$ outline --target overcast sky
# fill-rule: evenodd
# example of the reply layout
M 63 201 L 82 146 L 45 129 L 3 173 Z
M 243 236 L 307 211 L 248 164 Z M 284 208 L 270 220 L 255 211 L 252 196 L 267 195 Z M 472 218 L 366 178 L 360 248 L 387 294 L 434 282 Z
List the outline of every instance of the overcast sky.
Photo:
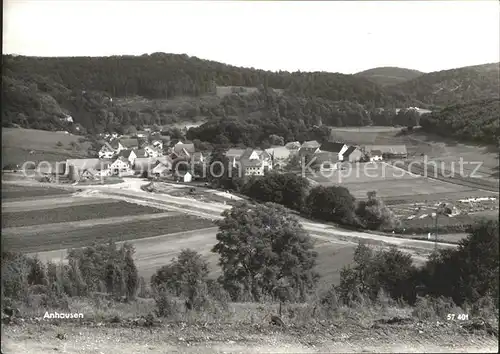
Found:
M 169 1 L 25 0 L 4 0 L 3 37 L 3 52 L 24 55 L 49 56 L 101 56 L 127 54 L 134 55 L 157 52 L 181 53 L 235 65 L 269 70 L 308 71 L 322 71 L 352 73 L 379 66 L 399 66 L 427 72 L 499 61 L 500 4 L 496 1 L 453 1 L 315 2 L 310 1 L 294 2 Z

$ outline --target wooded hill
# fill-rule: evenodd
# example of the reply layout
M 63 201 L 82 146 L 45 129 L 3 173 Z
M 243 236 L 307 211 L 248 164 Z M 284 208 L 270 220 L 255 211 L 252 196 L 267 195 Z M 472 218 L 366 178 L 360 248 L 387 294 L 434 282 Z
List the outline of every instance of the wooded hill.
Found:
M 500 129 L 500 99 L 479 100 L 471 102 L 449 106 L 444 109 L 427 114 L 422 115 L 420 122 L 422 129 L 429 132 L 438 134 L 442 136 L 455 138 L 459 140 L 470 141 L 478 142 L 476 143 L 499 145 Z
M 275 134 L 293 137 L 306 134 L 317 125 L 348 126 L 406 124 L 397 118 L 394 109 L 412 106 L 442 108 L 448 103 L 455 104 L 468 100 L 498 98 L 498 63 L 425 74 L 400 84 L 383 87 L 359 75 L 349 75 L 322 72 L 306 73 L 273 72 L 249 68 L 242 68 L 183 55 L 156 53 L 151 55 L 131 56 L 57 58 L 26 57 L 9 55 L 3 56 L 2 91 L 2 125 L 51 130 L 68 130 L 74 132 L 75 126 L 59 119 L 69 115 L 81 126 L 80 132 L 96 133 L 106 131 L 121 131 L 132 125 L 139 129 L 145 125 L 165 125 L 181 121 L 235 119 L 244 125 L 250 121 L 258 127 L 278 119 L 273 125 L 282 127 Z M 258 91 L 252 94 L 234 94 L 224 97 L 218 96 L 215 89 L 219 86 L 258 87 Z M 399 76 L 414 75 L 399 68 Z M 285 131 L 284 127 L 291 124 L 296 127 Z M 283 93 L 272 92 L 269 88 L 280 89 Z
M 366 70 L 355 74 L 355 76 L 365 78 L 381 86 L 387 86 L 399 84 L 406 81 L 414 79 L 425 74 L 417 70 L 395 67 L 378 67 L 372 69 Z
M 422 75 L 414 79 L 386 88 L 396 95 L 403 95 L 418 106 L 427 106 L 431 108 L 442 108 L 449 105 L 453 105 L 476 100 L 487 99 L 500 98 L 499 88 L 500 86 L 500 67 L 499 63 L 493 63 L 482 65 L 465 67 L 461 68 L 434 72 Z

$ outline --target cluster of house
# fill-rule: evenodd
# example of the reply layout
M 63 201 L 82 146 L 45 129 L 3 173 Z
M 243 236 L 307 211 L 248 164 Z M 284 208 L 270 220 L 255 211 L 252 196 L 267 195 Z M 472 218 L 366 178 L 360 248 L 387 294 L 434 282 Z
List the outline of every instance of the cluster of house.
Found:
M 164 177 L 170 175 L 174 161 L 180 158 L 189 161 L 203 161 L 204 157 L 202 154 L 195 151 L 194 144 L 179 142 L 171 147 L 164 147 L 164 142 L 161 140 L 155 140 L 149 141 L 138 138 L 119 138 L 103 144 L 98 153 L 98 158 L 88 159 L 68 159 L 66 162 L 66 171 L 73 180 L 90 179 L 101 177 L 142 175 L 146 172 L 149 176 Z M 192 176 L 188 173 L 182 176 L 185 181 L 189 182 Z
M 106 176 L 123 176 L 142 175 L 146 172 L 148 176 L 159 177 L 172 176 L 174 162 L 180 159 L 187 162 L 192 166 L 205 163 L 209 159 L 210 151 L 196 152 L 194 144 L 179 142 L 172 146 L 165 146 L 162 140 L 143 140 L 139 138 L 119 138 L 104 143 L 98 154 L 100 158 L 90 159 L 71 159 L 66 162 L 66 169 L 73 179 L 89 179 Z M 263 175 L 269 170 L 281 170 L 291 161 L 293 156 L 298 156 L 299 161 L 306 161 L 311 168 L 322 170 L 339 169 L 339 163 L 348 162 L 377 161 L 390 157 L 407 158 L 407 153 L 405 145 L 395 146 L 372 145 L 360 147 L 338 142 L 326 142 L 321 144 L 316 141 L 301 142 L 290 142 L 283 146 L 273 146 L 267 149 L 239 148 L 229 148 L 225 154 L 233 168 L 238 168 L 244 176 L 255 175 Z M 174 177 L 189 183 L 194 175 L 189 169 L 181 173 L 175 170 Z
M 282 168 L 290 161 L 290 157 L 294 155 L 298 155 L 300 161 L 305 161 L 312 168 L 322 170 L 328 170 L 337 169 L 340 163 L 348 162 L 355 163 L 355 162 L 380 161 L 387 158 L 405 158 L 408 156 L 406 146 L 402 145 L 367 145 L 362 147 L 358 146 L 350 145 L 340 142 L 326 142 L 322 144 L 316 141 L 307 141 L 301 144 L 298 142 L 292 142 L 288 143 L 284 146 L 274 147 L 266 150 L 272 157 L 275 168 Z

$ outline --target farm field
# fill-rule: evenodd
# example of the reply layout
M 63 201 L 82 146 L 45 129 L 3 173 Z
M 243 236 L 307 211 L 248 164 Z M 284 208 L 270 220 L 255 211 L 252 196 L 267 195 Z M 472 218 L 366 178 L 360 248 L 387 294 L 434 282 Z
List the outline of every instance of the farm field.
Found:
M 458 167 L 461 157 L 464 162 L 470 163 L 464 165 L 464 170 L 465 174 L 470 175 L 475 168 L 475 164 L 471 164 L 470 162 L 481 162 L 481 166 L 476 173 L 488 179 L 498 182 L 499 176 L 499 171 L 498 148 L 489 146 L 481 146 L 458 143 L 451 139 L 438 136 L 417 130 L 410 134 L 406 135 L 400 134 L 401 128 L 387 127 L 377 127 L 343 128 L 333 127 L 330 138 L 336 141 L 342 141 L 349 144 L 360 145 L 406 145 L 408 151 L 409 157 L 413 158 L 422 159 L 422 155 L 425 155 L 429 161 L 435 162 L 440 166 L 443 161 L 443 167 L 450 167 L 452 164 Z
M 4 250 L 23 252 L 39 252 L 64 248 L 88 246 L 95 242 L 98 243 L 105 243 L 110 240 L 119 241 L 125 241 L 148 237 L 174 233 L 183 231 L 194 230 L 213 226 L 212 222 L 208 220 L 186 215 L 176 215 L 154 219 L 136 221 L 112 223 L 101 225 L 83 227 L 73 229 L 63 224 L 59 230 L 53 230 L 45 231 L 43 226 L 29 232 L 15 232 L 16 228 L 4 229 L 2 233 L 2 245 Z M 58 224 L 47 224 L 46 227 L 52 226 Z
M 378 196 L 385 198 L 392 198 L 400 196 L 427 195 L 433 195 L 437 193 L 453 193 L 465 191 L 471 189 L 466 187 L 442 182 L 413 175 L 404 170 L 395 168 L 385 163 L 367 163 L 363 164 L 354 164 L 351 169 L 338 171 L 321 175 L 309 176 L 313 181 L 325 186 L 338 185 L 346 187 L 357 198 L 365 198 L 368 191 L 376 191 Z
M 28 188 L 24 186 L 13 185 L 9 184 L 2 184 L 2 200 L 10 199 L 29 198 L 35 198 L 48 196 L 67 195 L 71 193 L 66 190 L 58 188 L 50 187 L 32 187 Z
M 66 222 L 123 216 L 141 215 L 159 213 L 163 212 L 162 210 L 145 206 L 141 206 L 125 202 L 120 201 L 111 203 L 96 203 L 83 205 L 59 207 L 46 210 L 38 210 L 11 212 L 7 212 L 3 210 L 2 224 L 2 228 L 8 228 Z
M 82 143 L 78 142 L 81 136 L 41 130 L 17 128 L 2 128 L 2 166 L 9 164 L 21 164 L 27 161 L 48 161 L 50 162 L 63 161 L 69 158 L 85 157 L 90 146 L 88 142 Z M 72 143 L 77 144 L 79 149 L 71 146 Z M 56 142 L 61 142 L 63 146 L 56 146 Z M 19 142 L 23 142 L 21 148 Z

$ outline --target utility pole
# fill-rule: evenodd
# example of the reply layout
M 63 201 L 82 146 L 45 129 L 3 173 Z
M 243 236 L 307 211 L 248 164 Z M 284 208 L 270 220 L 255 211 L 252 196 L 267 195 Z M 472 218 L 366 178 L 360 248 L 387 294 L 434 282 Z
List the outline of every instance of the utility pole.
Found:
M 437 236 L 438 232 L 438 218 L 439 214 L 437 210 L 436 209 L 435 224 L 435 250 L 437 250 L 437 242 L 438 234 Z

